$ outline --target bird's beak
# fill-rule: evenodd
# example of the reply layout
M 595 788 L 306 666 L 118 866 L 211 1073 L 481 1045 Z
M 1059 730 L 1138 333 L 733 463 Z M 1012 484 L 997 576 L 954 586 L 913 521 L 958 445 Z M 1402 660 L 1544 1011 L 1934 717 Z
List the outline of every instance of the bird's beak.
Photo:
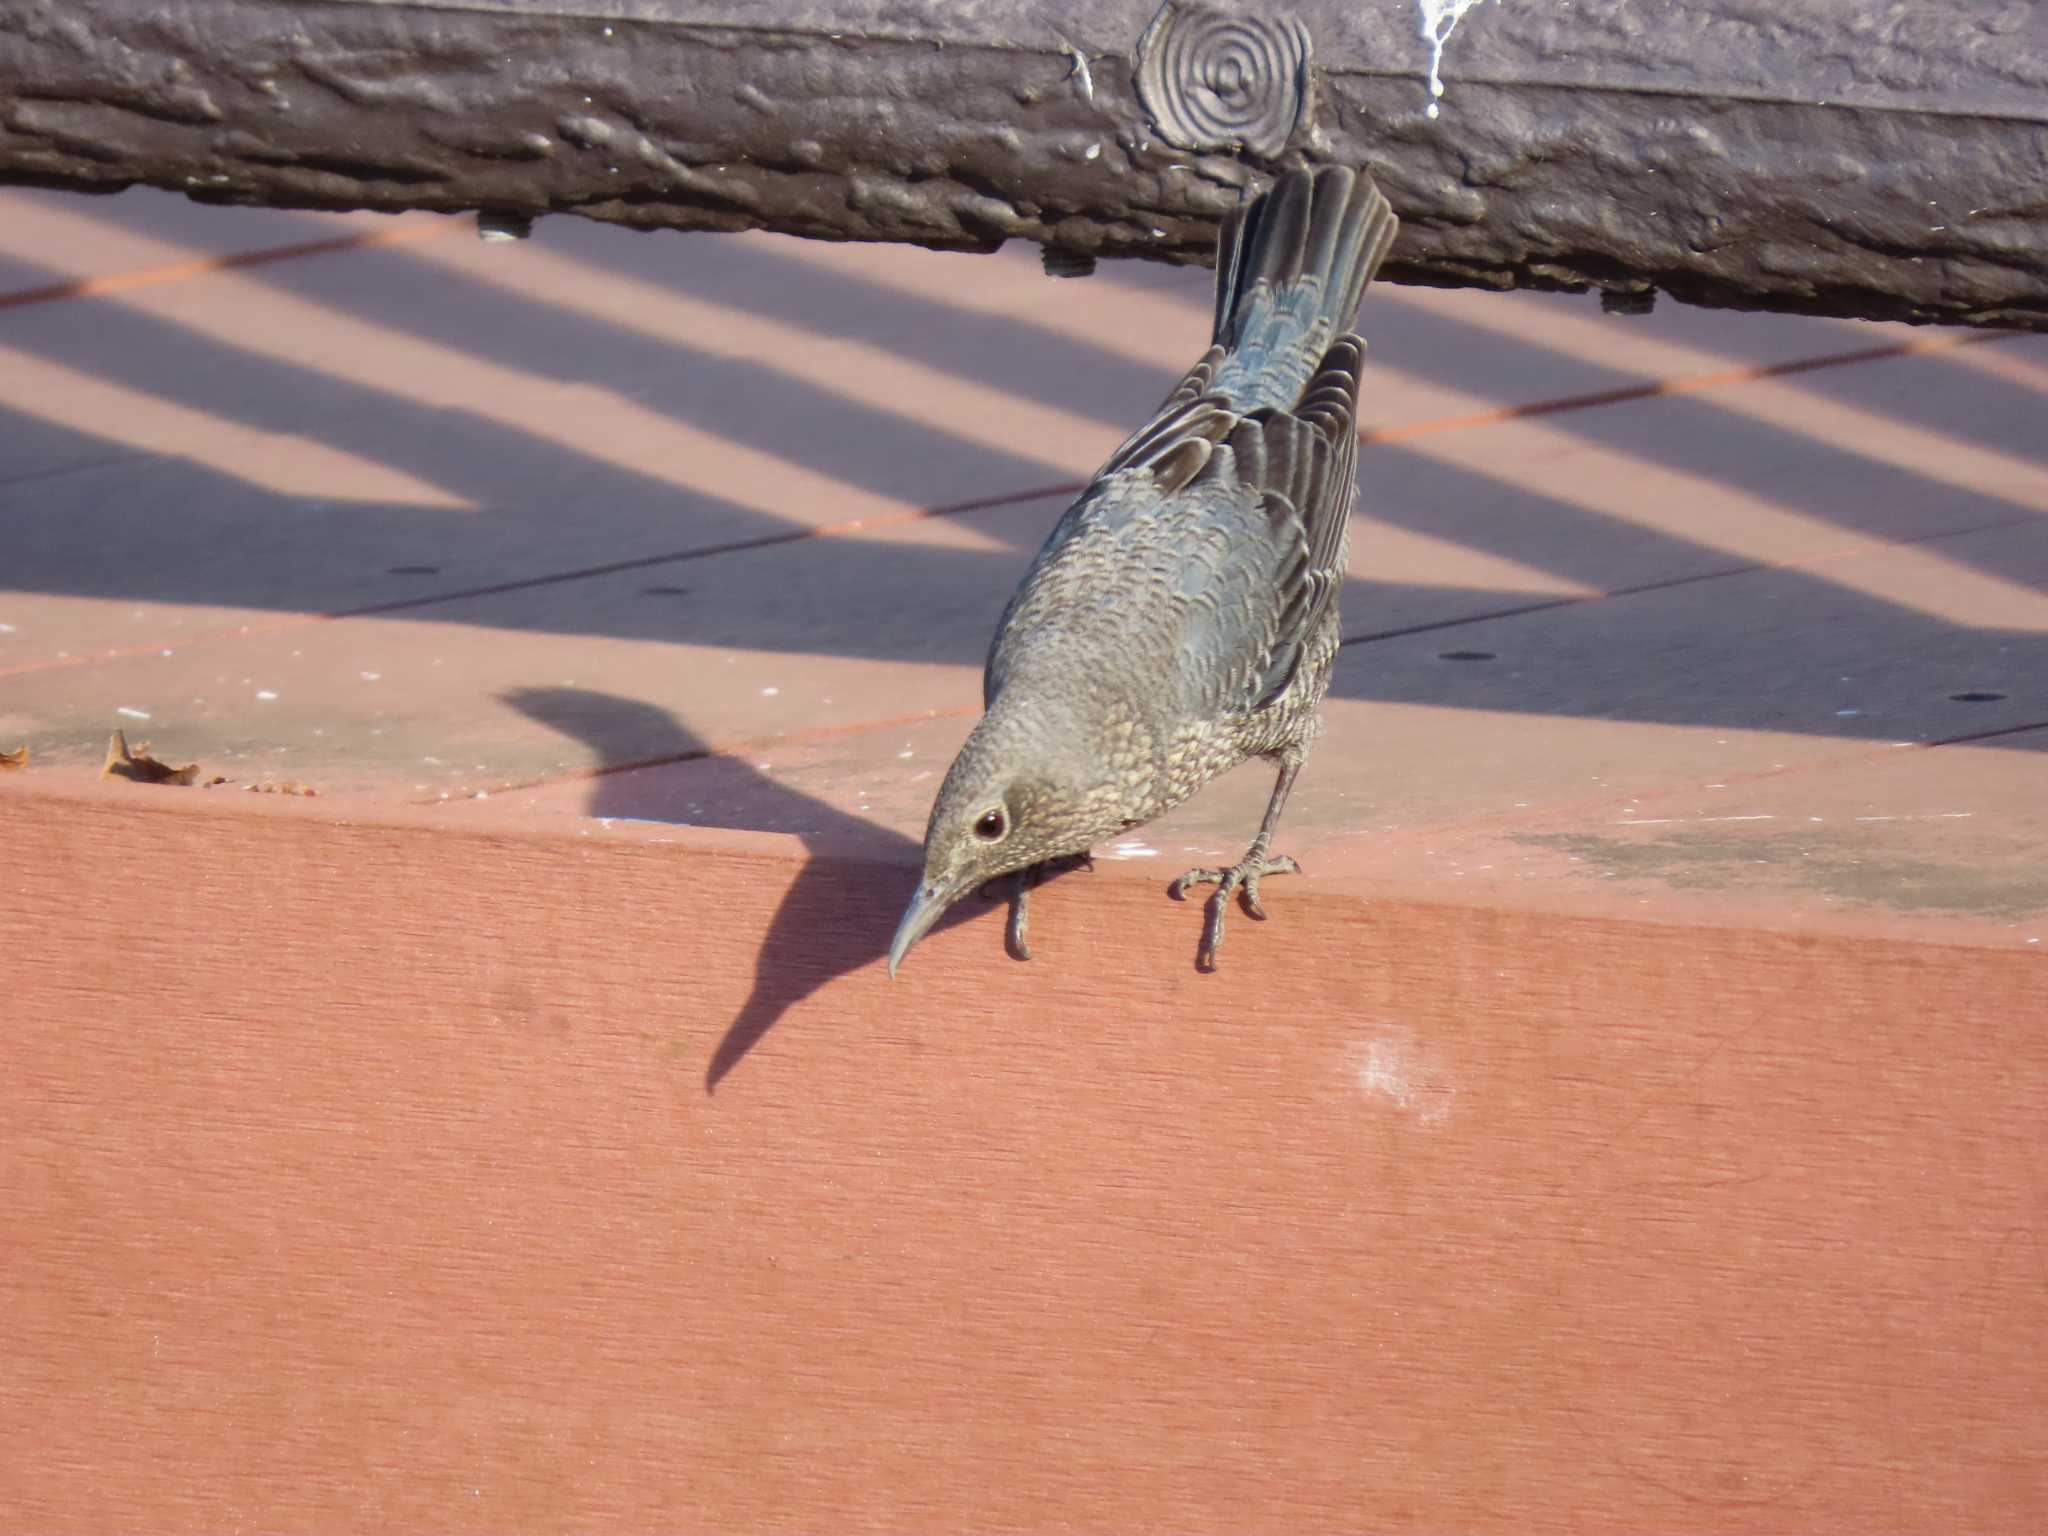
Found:
M 900 921 L 890 948 L 888 959 L 888 973 L 892 981 L 903 959 L 914 944 L 930 930 L 955 899 L 952 891 L 934 881 L 925 880 L 914 894 Z

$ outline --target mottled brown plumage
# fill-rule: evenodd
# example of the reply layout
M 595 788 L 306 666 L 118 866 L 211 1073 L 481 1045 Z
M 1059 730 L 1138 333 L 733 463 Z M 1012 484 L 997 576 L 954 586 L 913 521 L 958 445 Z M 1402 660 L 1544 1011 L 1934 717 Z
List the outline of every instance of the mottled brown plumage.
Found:
M 1260 917 L 1259 877 L 1297 867 L 1269 854 L 1271 834 L 1312 739 L 1339 641 L 1336 608 L 1354 489 L 1357 384 L 1364 342 L 1346 332 L 1362 293 L 1393 239 L 1397 222 L 1367 176 L 1335 167 L 1291 174 L 1228 219 L 1219 241 L 1214 343 L 1152 418 L 1115 453 L 1054 529 L 998 624 L 985 672 L 985 714 L 948 772 L 927 825 L 925 875 L 891 946 L 890 972 L 949 904 L 988 880 L 1083 852 L 1106 837 L 1153 819 L 1248 757 L 1265 756 L 1279 767 L 1274 796 L 1247 857 L 1232 869 L 1189 871 L 1173 889 L 1214 881 L 1199 960 L 1211 968 L 1233 893 Z M 1016 934 L 1029 882 L 1019 881 Z

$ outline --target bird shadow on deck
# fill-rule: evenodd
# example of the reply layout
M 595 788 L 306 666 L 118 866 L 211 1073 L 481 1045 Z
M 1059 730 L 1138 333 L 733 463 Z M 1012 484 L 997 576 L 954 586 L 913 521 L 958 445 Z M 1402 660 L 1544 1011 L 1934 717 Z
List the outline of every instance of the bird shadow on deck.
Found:
M 776 782 L 739 757 L 714 753 L 668 710 L 636 700 L 578 687 L 519 688 L 503 696 L 506 704 L 537 723 L 583 744 L 597 765 L 584 810 L 593 817 L 788 833 L 801 839 L 807 851 L 756 952 L 751 991 L 714 1046 L 704 1079 L 711 1094 L 790 1009 L 838 978 L 881 963 L 922 864 L 919 843 Z M 1001 949 L 1002 906 L 969 898 L 943 916 L 937 932 L 985 917 L 989 944 Z M 687 779 L 661 770 L 681 762 L 693 765 Z

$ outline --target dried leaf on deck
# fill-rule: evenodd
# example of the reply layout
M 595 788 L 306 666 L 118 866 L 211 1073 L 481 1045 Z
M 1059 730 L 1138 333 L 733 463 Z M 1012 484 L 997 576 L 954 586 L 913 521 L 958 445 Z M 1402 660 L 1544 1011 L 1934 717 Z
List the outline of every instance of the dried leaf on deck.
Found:
M 149 742 L 142 743 L 135 751 L 130 750 L 123 731 L 117 729 L 111 736 L 101 776 L 125 778 L 137 783 L 188 786 L 195 783 L 200 770 L 197 763 L 178 768 L 173 768 L 149 755 Z
M 29 748 L 24 745 L 9 752 L 0 752 L 0 771 L 24 769 L 29 761 Z

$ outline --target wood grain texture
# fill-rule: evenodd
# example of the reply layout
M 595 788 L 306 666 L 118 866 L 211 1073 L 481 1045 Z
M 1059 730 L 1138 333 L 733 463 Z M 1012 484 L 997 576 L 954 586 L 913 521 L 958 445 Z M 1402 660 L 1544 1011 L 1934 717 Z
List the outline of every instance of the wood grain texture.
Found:
M 1035 964 L 1005 961 L 993 912 L 935 934 L 892 988 L 879 962 L 909 869 L 798 858 L 791 839 L 618 827 L 590 837 L 436 827 L 431 813 L 351 826 L 321 805 L 247 805 L 128 786 L 63 797 L 0 788 L 5 1071 L 0 1106 L 0 1524 L 11 1531 L 885 1529 L 2039 1531 L 2048 1515 L 2048 1044 L 2039 961 L 2023 954 L 1576 919 L 1389 901 L 1311 881 L 1272 895 L 1273 921 L 1237 924 L 1219 976 L 1192 973 L 1196 917 L 1128 868 L 1056 881 L 1034 905 Z

